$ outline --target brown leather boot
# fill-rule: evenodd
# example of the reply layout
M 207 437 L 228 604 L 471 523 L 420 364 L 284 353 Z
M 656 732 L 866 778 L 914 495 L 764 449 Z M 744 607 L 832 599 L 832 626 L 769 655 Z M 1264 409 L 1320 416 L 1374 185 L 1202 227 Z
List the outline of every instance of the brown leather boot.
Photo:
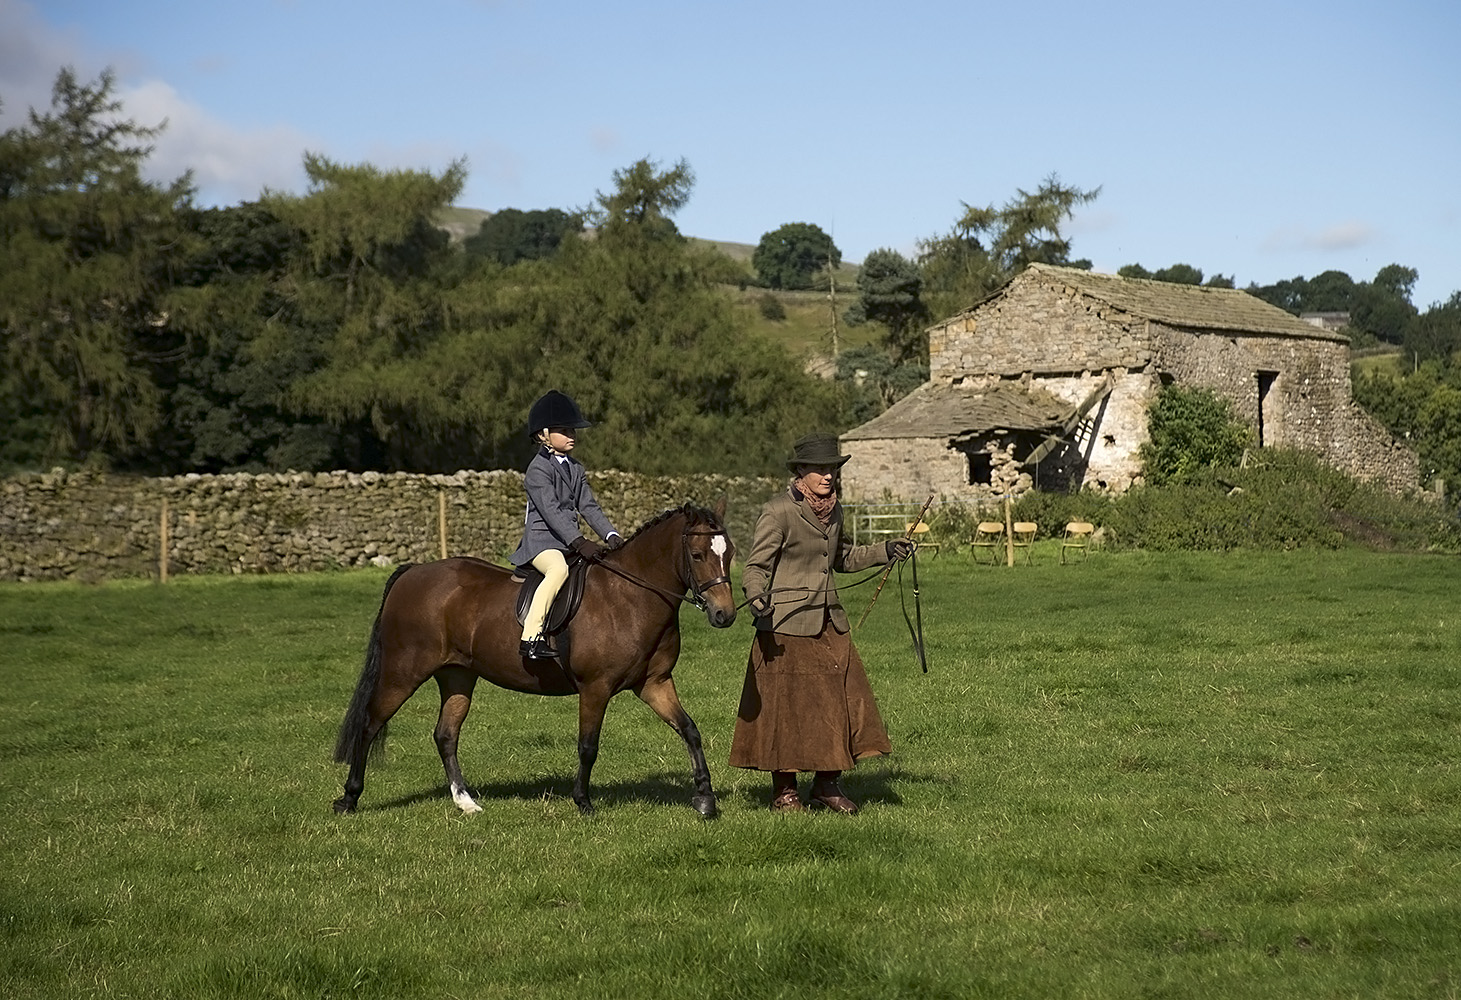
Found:
M 772 772 L 773 786 L 770 810 L 779 813 L 804 811 L 805 807 L 798 795 L 796 781 L 796 772 Z
M 853 815 L 859 811 L 858 805 L 843 793 L 838 783 L 840 772 L 830 771 L 828 772 L 818 772 L 811 791 L 810 804 L 813 809 L 827 809 L 840 814 Z

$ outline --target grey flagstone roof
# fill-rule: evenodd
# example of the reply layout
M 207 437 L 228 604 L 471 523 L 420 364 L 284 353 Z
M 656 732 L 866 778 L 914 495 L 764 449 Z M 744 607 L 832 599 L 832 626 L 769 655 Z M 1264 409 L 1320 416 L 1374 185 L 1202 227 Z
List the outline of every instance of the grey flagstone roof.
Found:
M 1320 328 L 1241 290 L 1206 287 L 1124 277 L 1044 264 L 1032 264 L 1013 281 L 1029 278 L 1048 284 L 1060 283 L 1133 315 L 1172 326 L 1201 330 L 1258 333 L 1347 342 L 1347 336 Z
M 1074 412 L 1075 406 L 1040 388 L 1026 388 L 1013 383 L 1003 382 L 979 388 L 962 385 L 926 383 L 868 422 L 841 434 L 841 441 L 899 438 L 950 438 L 996 430 L 1059 431 L 1066 419 Z

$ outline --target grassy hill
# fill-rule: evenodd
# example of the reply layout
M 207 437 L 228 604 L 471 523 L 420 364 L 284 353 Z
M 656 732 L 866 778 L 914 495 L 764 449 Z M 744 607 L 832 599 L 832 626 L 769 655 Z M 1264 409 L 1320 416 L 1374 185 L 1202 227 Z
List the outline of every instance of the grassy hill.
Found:
M 453 243 L 459 243 L 478 232 L 482 222 L 491 216 L 491 212 L 483 210 L 453 206 L 449 206 L 442 211 L 437 220 L 437 224 L 449 233 Z

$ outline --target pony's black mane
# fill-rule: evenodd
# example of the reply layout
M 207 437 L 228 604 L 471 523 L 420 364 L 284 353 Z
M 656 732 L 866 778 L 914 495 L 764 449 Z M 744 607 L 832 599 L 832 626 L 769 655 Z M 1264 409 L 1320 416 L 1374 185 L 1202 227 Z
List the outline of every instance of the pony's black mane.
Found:
M 630 541 L 647 530 L 677 515 L 683 514 L 690 518 L 692 523 L 705 522 L 717 528 L 723 528 L 711 511 L 687 502 L 680 507 L 666 509 L 643 524 L 632 533 L 626 541 Z

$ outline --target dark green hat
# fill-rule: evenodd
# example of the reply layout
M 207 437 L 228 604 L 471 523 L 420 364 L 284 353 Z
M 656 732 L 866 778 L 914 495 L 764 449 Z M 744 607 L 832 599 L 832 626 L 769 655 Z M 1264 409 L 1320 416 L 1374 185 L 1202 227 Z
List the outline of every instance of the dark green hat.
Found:
M 792 455 L 787 461 L 787 469 L 794 472 L 797 466 L 808 465 L 830 465 L 840 467 L 852 457 L 839 454 L 838 439 L 836 435 L 823 432 L 813 432 L 797 440 L 794 445 Z

